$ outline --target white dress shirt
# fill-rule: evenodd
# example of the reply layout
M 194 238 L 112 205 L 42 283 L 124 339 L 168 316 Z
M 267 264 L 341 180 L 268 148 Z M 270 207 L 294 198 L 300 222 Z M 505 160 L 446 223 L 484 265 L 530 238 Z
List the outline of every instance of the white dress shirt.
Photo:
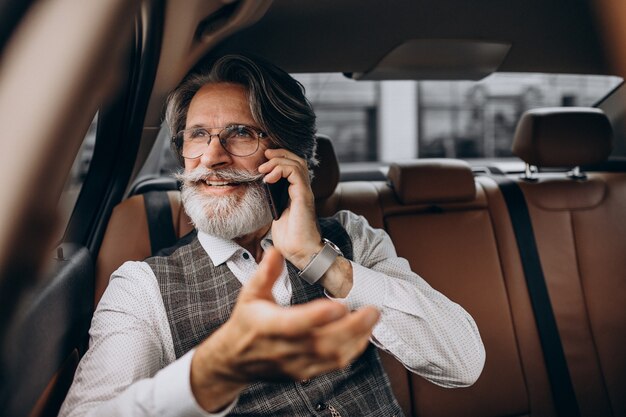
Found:
M 60 416 L 224 416 L 234 407 L 236 401 L 220 414 L 205 413 L 197 404 L 190 388 L 190 367 L 193 350 L 176 360 L 170 327 L 157 281 L 151 268 L 145 262 L 126 262 L 112 276 L 108 286 L 94 314 L 90 330 L 90 346 L 78 367 L 73 384 L 60 412 Z M 395 356 L 408 369 L 440 386 L 453 387 L 470 385 L 477 379 L 483 368 L 485 357 L 484 348 L 474 321 L 464 309 L 433 289 L 420 277 L 411 271 L 407 261 L 397 256 L 391 240 L 385 231 L 371 228 L 363 217 L 343 210 L 335 215 L 351 237 L 353 248 L 353 286 L 346 299 L 336 299 L 353 310 L 368 305 L 376 306 L 381 312 L 381 318 L 373 330 L 372 343 Z M 253 256 L 236 243 L 199 232 L 197 237 L 216 267 L 224 262 L 242 284 L 246 283 L 258 266 Z M 272 291 L 278 304 L 288 306 L 291 298 L 291 284 L 285 267 Z M 271 243 L 268 235 L 261 244 L 264 251 Z

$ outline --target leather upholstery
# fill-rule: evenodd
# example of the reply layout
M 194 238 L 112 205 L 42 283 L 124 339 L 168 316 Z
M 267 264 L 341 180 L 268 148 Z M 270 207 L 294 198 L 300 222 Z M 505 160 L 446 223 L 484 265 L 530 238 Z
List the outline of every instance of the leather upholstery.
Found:
M 623 347 L 626 343 L 626 316 L 623 309 L 626 301 L 626 173 L 589 173 L 586 179 L 574 180 L 562 174 L 540 174 L 535 182 L 520 181 L 528 206 L 542 266 L 573 385 L 582 415 L 626 416 L 626 400 L 622 394 L 626 381 L 626 357 L 623 353 Z M 605 115 L 598 109 L 573 108 L 531 110 L 523 116 L 519 123 L 513 147 L 515 153 L 530 164 L 547 167 L 566 166 L 599 163 L 607 158 L 611 150 L 611 128 Z
M 433 287 L 464 307 L 474 318 L 479 328 L 487 353 L 485 367 L 480 378 L 472 387 L 452 390 L 438 387 L 413 374 L 409 374 L 415 415 L 422 417 L 437 416 L 471 416 L 550 415 L 551 407 L 549 397 L 543 401 L 532 399 L 529 378 L 521 358 L 527 355 L 520 349 L 511 306 L 510 296 L 506 284 L 499 246 L 502 242 L 495 235 L 494 222 L 485 190 L 471 178 L 475 199 L 463 202 L 445 203 L 421 199 L 419 204 L 407 204 L 398 197 L 397 191 L 384 184 L 378 185 L 385 221 L 385 228 L 393 240 L 399 255 L 407 259 L 413 270 L 425 278 Z M 541 349 L 531 352 L 528 362 L 539 364 L 539 373 L 542 369 Z M 447 170 L 458 170 L 456 166 L 440 164 L 430 174 L 437 175 L 436 169 L 441 170 L 442 177 L 447 177 Z M 519 273 L 521 269 L 518 257 L 513 265 Z M 549 391 L 548 385 L 544 385 L 538 391 Z M 508 239 L 514 240 L 512 233 Z
M 96 264 L 95 301 L 96 306 L 108 284 L 109 278 L 114 271 L 126 261 L 140 261 L 151 255 L 151 251 L 146 213 L 144 204 L 143 195 L 136 195 L 124 201 L 114 208 L 98 256 Z M 176 191 L 167 191 L 170 201 L 174 230 L 177 236 L 181 237 L 190 232 L 193 227 L 180 202 L 180 193 Z
M 521 187 L 527 199 L 540 257 L 569 369 L 583 415 L 626 415 L 626 400 L 621 394 L 626 383 L 626 358 L 622 350 L 626 343 L 626 316 L 623 309 L 626 301 L 626 177 L 623 173 L 601 174 L 591 173 L 588 180 L 589 188 L 572 187 L 573 181 L 565 177 L 544 179 L 536 183 L 522 183 Z M 580 205 L 587 197 L 573 198 L 573 188 L 583 191 L 598 189 L 601 183 L 603 192 L 601 199 L 595 198 L 593 205 Z M 552 204 L 547 208 L 545 201 Z M 561 192 L 554 192 L 559 187 Z
M 626 344 L 626 256 L 626 174 L 621 173 L 609 174 L 596 173 L 589 177 L 604 181 L 609 191 L 603 203 L 591 210 L 577 210 L 572 213 L 571 223 L 575 240 L 580 286 L 585 304 L 585 308 L 604 383 L 614 416 L 626 416 L 626 399 L 623 393 L 626 386 L 626 356 L 623 351 Z M 581 386 L 585 386 L 585 382 L 580 381 Z
M 561 108 L 545 108 L 529 110 L 522 115 L 517 127 L 512 147 L 513 154 L 519 157 L 528 164 L 543 167 L 572 167 L 601 162 L 607 159 L 612 149 L 612 129 L 607 117 L 600 109 L 594 108 L 570 107 Z
M 378 182 L 374 182 L 356 181 L 358 182 L 343 183 L 338 185 L 333 195 L 329 198 L 325 200 L 316 200 L 316 208 L 318 216 L 330 216 L 341 210 L 350 210 L 365 217 L 371 226 L 377 228 L 383 228 L 383 216 L 379 201 L 378 192 L 376 186 Z
M 465 161 L 448 159 L 424 159 L 393 163 L 389 167 L 388 177 L 400 201 L 405 204 L 454 202 L 461 201 L 472 201 L 475 196 L 475 187 L 471 168 Z
M 476 180 L 484 191 L 488 201 L 488 209 L 492 220 L 494 236 L 498 244 L 498 254 L 510 305 L 510 310 L 520 355 L 519 359 L 524 373 L 528 399 L 528 412 L 524 415 L 535 416 L 555 416 L 556 412 L 554 408 L 548 376 L 544 363 L 544 359 L 530 298 L 528 292 L 526 282 L 514 233 L 505 201 L 495 181 L 487 177 L 477 177 Z
M 572 180 L 564 177 L 561 173 L 560 176 L 545 176 L 538 177 L 532 188 L 538 191 L 526 195 L 531 203 L 545 210 L 574 210 L 591 209 L 603 203 L 608 190 L 604 181 L 591 177 L 586 180 Z
M 317 135 L 317 149 L 316 153 L 319 164 L 313 168 L 313 180 L 311 186 L 316 200 L 323 200 L 329 198 L 333 193 L 339 182 L 340 175 L 339 170 L 339 164 L 331 142 L 327 136 L 321 135 Z

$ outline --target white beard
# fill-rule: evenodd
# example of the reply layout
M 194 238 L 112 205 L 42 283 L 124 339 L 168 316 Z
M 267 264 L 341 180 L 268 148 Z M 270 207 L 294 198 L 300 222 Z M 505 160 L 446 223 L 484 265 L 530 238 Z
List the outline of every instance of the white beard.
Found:
M 272 220 L 271 212 L 267 203 L 262 184 L 258 180 L 261 176 L 252 174 L 246 171 L 227 169 L 211 171 L 200 167 L 193 171 L 177 174 L 177 178 L 182 181 L 181 198 L 185 209 L 196 229 L 210 235 L 230 240 L 252 233 L 269 224 Z M 210 175 L 217 176 L 225 180 L 231 180 L 242 183 L 239 187 L 245 187 L 243 195 L 214 196 L 203 193 L 198 186 L 198 181 Z

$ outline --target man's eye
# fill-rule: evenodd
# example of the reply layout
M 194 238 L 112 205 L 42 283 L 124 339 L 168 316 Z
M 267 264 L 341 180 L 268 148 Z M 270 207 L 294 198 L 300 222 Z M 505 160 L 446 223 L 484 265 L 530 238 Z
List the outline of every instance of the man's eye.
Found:
M 208 132 L 204 129 L 191 129 L 188 133 L 188 134 L 189 139 L 200 139 L 204 138 L 208 136 Z
M 240 126 L 236 126 L 233 128 L 235 136 L 239 137 L 248 138 L 253 137 L 254 133 L 251 128 L 247 127 L 248 126 L 238 125 Z

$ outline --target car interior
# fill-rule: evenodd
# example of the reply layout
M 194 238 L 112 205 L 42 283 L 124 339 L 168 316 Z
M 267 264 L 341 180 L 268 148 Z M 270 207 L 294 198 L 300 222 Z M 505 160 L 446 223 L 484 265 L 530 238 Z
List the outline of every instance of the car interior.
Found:
M 293 74 L 335 73 L 354 83 L 385 80 L 480 80 L 492 74 L 535 73 L 624 77 L 626 73 L 626 4 L 620 0 L 555 2 L 524 0 L 327 1 L 251 0 L 112 0 L 104 3 L 63 0 L 1 0 L 0 5 L 0 126 L 4 127 L 1 140 L 0 273 L 0 414 L 8 416 L 56 416 L 71 383 L 77 364 L 87 348 L 90 319 L 113 271 L 126 261 L 146 259 L 192 232 L 176 180 L 156 164 L 170 135 L 162 120 L 166 97 L 189 73 L 208 66 L 216 58 L 231 53 L 262 57 Z M 460 158 L 444 156 L 421 158 L 416 155 L 352 166 L 341 161 L 337 137 L 318 132 L 318 160 L 312 184 L 318 217 L 330 216 L 340 210 L 352 210 L 389 234 L 397 251 L 430 285 L 467 310 L 477 323 L 486 351 L 486 364 L 478 382 L 467 388 L 443 389 L 406 370 L 392 355 L 379 351 L 396 396 L 406 416 L 562 416 L 625 416 L 626 334 L 626 87 L 620 82 L 592 105 L 562 105 L 527 109 L 515 122 L 508 157 Z M 76 176 L 81 184 L 67 185 Z

